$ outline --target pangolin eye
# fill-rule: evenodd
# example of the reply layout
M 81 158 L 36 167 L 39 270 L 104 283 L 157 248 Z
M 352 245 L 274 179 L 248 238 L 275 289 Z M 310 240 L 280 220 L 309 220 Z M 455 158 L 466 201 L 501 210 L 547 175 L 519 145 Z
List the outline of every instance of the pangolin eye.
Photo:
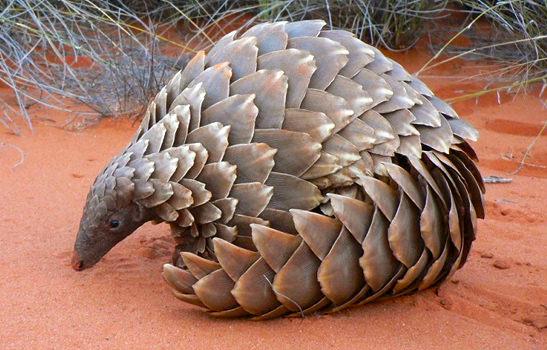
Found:
M 115 228 L 119 227 L 120 223 L 120 221 L 115 219 L 114 219 L 110 221 L 110 226 L 111 228 Z

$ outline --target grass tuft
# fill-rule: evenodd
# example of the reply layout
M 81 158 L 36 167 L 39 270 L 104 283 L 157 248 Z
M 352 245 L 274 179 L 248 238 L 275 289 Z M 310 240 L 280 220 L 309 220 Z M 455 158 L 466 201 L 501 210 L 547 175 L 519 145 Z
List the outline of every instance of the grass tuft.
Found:
M 523 0 L 490 1 L 406 0 L 371 1 L 357 0 L 239 0 L 147 0 L 143 1 L 101 0 L 0 0 L 0 86 L 5 85 L 13 90 L 18 104 L 18 112 L 0 97 L 0 124 L 14 132 L 19 133 L 16 118 L 19 114 L 32 129 L 32 124 L 28 109 L 37 103 L 72 112 L 75 117 L 71 126 L 83 126 L 101 116 L 140 115 L 150 99 L 175 71 L 183 67 L 190 53 L 210 47 L 218 37 L 240 26 L 249 26 L 255 22 L 323 18 L 329 28 L 347 29 L 373 45 L 395 51 L 408 50 L 422 38 L 427 35 L 434 57 L 420 70 L 419 74 L 457 59 L 487 60 L 491 69 L 462 79 L 483 79 L 486 83 L 485 89 L 454 98 L 459 99 L 476 97 L 486 93 L 503 90 L 519 91 L 532 83 L 545 82 L 547 67 L 546 49 L 547 8 L 543 1 Z M 66 97 L 80 102 L 89 107 L 85 112 L 66 103 Z M 461 35 L 468 39 L 465 46 L 457 40 Z

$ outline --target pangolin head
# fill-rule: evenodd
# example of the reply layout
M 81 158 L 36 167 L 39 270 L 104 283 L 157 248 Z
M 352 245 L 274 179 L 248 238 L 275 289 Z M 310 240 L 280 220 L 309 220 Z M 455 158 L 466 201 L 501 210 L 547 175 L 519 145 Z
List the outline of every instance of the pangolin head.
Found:
M 97 263 L 108 251 L 143 224 L 153 219 L 150 210 L 135 200 L 135 185 L 132 171 L 124 171 L 117 166 L 115 159 L 96 179 L 88 194 L 75 243 L 72 261 L 72 267 L 77 270 L 82 270 L 90 267 Z

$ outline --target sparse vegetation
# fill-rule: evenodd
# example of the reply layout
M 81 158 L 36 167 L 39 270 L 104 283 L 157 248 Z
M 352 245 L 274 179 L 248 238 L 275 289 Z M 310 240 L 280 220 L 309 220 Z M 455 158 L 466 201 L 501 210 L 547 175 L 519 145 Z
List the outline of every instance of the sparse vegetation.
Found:
M 329 27 L 347 29 L 374 45 L 393 50 L 407 50 L 427 33 L 435 58 L 419 73 L 457 58 L 490 60 L 495 63 L 489 71 L 465 79 L 486 79 L 485 89 L 475 95 L 509 88 L 515 90 L 533 82 L 545 82 L 547 67 L 546 56 L 547 44 L 546 28 L 547 8 L 543 1 L 466 1 L 436 1 L 397 0 L 387 1 L 296 0 L 288 1 L 271 0 L 239 1 L 217 0 L 200 1 L 162 0 L 133 1 L 93 0 L 76 1 L 72 0 L 0 0 L 0 82 L 14 91 L 19 107 L 19 112 L 0 99 L 0 123 L 17 133 L 17 124 L 13 121 L 19 113 L 32 126 L 27 109 L 31 104 L 40 103 L 59 109 L 70 109 L 75 115 L 72 126 L 84 125 L 97 116 L 139 115 L 149 99 L 174 72 L 183 66 L 189 53 L 210 46 L 217 36 L 230 26 L 248 25 L 257 21 L 288 20 L 323 18 Z M 88 106 L 84 112 L 68 106 L 63 98 L 74 99 Z M 456 35 L 465 35 L 470 43 L 462 47 L 451 40 Z

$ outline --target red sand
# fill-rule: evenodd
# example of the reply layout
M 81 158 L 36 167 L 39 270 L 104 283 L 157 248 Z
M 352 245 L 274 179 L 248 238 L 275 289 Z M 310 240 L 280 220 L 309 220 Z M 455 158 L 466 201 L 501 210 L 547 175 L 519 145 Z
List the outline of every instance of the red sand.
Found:
M 526 167 L 515 176 L 510 176 L 547 117 L 547 112 L 536 95 L 503 96 L 499 105 L 494 95 L 456 104 L 456 110 L 480 129 L 482 138 L 476 145 L 483 174 L 513 177 L 512 184 L 487 185 L 487 220 L 479 222 L 479 233 L 468 263 L 452 280 L 439 288 L 330 315 L 262 322 L 214 319 L 192 306 L 180 302 L 173 297 L 160 275 L 162 264 L 169 259 L 171 247 L 168 227 L 147 225 L 113 249 L 97 266 L 81 273 L 70 269 L 70 255 L 81 212 L 89 186 L 106 161 L 128 142 L 136 126 L 127 120 L 106 120 L 81 132 L 73 132 L 60 129 L 68 115 L 38 107 L 31 108 L 36 132 L 17 137 L 0 128 L 0 247 L 0 345 L 1 349 L 40 348 L 240 348 L 346 348 L 463 349 L 537 349 L 546 347 L 547 307 L 547 227 L 545 213 L 547 202 L 547 131 L 536 143 L 527 161 L 544 167 Z M 447 79 L 427 82 L 442 96 L 455 96 L 463 86 Z M 20 161 L 18 148 L 25 154 L 21 164 L 11 168 Z M 409 67 L 407 56 L 402 55 L 398 58 Z

